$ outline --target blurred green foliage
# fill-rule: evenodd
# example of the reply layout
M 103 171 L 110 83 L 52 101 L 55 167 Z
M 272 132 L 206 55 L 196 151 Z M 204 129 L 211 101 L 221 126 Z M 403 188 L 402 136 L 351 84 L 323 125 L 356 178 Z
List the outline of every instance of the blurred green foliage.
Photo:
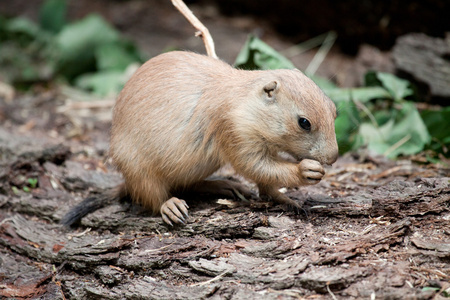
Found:
M 32 83 L 60 79 L 66 80 L 81 88 L 86 89 L 103 96 L 116 94 L 123 87 L 125 79 L 124 71 L 132 63 L 142 64 L 143 60 L 135 45 L 121 37 L 119 32 L 100 16 L 92 13 L 81 20 L 71 23 L 66 22 L 66 0 L 46 0 L 40 10 L 39 25 L 25 18 L 0 19 L 0 54 L 1 76 L 7 81 L 18 87 Z
M 392 74 L 377 72 L 369 72 L 365 78 L 365 86 L 356 88 L 339 88 L 328 80 L 308 74 L 336 104 L 338 111 L 338 117 L 335 123 L 337 137 L 341 154 L 365 146 L 373 152 L 395 158 L 401 155 L 409 155 L 418 153 L 427 149 L 431 149 L 449 156 L 450 138 L 450 108 L 442 109 L 438 111 L 425 110 L 419 113 L 413 102 L 406 100 L 414 94 L 410 82 L 399 78 Z M 255 37 L 250 36 L 237 58 L 235 65 L 240 68 L 247 69 L 272 69 L 293 68 L 292 63 L 265 43 Z
M 66 24 L 66 20 L 67 6 L 66 1 L 56 0 L 49 0 L 44 2 L 40 9 L 39 16 L 39 21 L 41 28 L 47 31 L 54 33 L 58 33 Z

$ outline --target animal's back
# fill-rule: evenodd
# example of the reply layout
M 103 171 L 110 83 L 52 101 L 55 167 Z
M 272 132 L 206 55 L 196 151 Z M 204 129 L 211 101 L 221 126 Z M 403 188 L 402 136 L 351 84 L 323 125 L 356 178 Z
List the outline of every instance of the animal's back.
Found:
M 191 181 L 196 181 L 200 177 L 206 177 L 221 165 L 211 141 L 206 140 L 206 131 L 214 117 L 211 112 L 206 112 L 205 108 L 209 106 L 206 102 L 215 100 L 205 96 L 205 90 L 209 89 L 229 73 L 236 71 L 223 62 L 193 53 L 183 52 L 170 52 L 151 59 L 138 70 L 125 86 L 118 98 L 114 109 L 112 125 L 110 155 L 117 166 L 127 178 L 127 173 L 144 172 L 157 174 L 166 180 L 183 181 L 187 184 Z M 188 161 L 196 162 L 192 165 L 185 163 Z M 183 182 L 174 182 L 170 184 L 183 184 Z

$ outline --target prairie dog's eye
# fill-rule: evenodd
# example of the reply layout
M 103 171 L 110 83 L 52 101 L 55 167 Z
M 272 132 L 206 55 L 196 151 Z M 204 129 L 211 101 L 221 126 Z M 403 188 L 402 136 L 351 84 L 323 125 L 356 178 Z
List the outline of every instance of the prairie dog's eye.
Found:
M 310 131 L 311 129 L 311 123 L 305 118 L 300 117 L 298 120 L 298 123 L 301 128 L 307 131 Z

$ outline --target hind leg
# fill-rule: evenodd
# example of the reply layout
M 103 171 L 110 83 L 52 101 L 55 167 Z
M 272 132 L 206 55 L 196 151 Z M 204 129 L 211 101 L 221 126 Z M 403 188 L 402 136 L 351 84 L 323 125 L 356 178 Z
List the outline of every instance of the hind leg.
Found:
M 302 209 L 302 207 L 300 204 L 278 191 L 278 189 L 272 186 L 262 185 L 264 184 L 258 184 L 258 186 L 260 197 L 264 198 L 268 198 L 273 201 L 281 204 L 285 204 L 296 209 Z
M 255 195 L 246 186 L 241 183 L 230 180 L 204 180 L 189 187 L 189 193 L 198 193 L 220 195 L 229 198 L 234 198 L 243 196 L 244 198 L 249 199 Z
M 127 190 L 134 201 L 140 204 L 144 207 L 151 210 L 155 214 L 160 213 L 164 222 L 170 225 L 174 223 L 184 223 L 185 219 L 188 215 L 188 207 L 185 201 L 174 197 L 169 197 L 169 189 L 165 181 L 159 179 L 154 177 L 147 176 L 144 178 L 140 177 L 127 180 Z

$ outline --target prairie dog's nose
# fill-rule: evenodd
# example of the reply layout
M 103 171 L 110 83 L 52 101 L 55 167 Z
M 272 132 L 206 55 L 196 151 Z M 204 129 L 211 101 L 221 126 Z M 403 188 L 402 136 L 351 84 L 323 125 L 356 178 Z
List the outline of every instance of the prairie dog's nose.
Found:
M 331 165 L 338 159 L 339 153 L 338 149 L 337 149 L 330 154 L 332 155 L 329 155 L 326 161 L 326 164 Z
M 336 139 L 334 136 L 334 138 L 329 140 L 327 144 L 327 151 L 325 152 L 324 163 L 330 165 L 331 165 L 337 161 L 339 154 L 338 144 Z

